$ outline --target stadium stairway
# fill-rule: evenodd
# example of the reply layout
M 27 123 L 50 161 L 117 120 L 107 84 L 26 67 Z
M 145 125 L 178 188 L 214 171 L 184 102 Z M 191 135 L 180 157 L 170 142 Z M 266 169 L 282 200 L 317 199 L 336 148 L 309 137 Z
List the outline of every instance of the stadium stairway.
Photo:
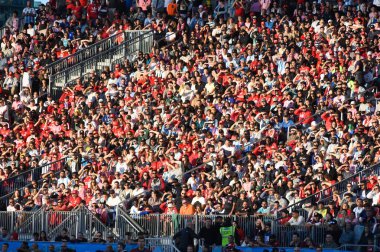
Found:
M 307 218 L 308 212 L 303 208 L 306 204 L 311 203 L 317 203 L 321 202 L 326 204 L 333 199 L 333 193 L 336 192 L 340 195 L 344 194 L 347 190 L 347 184 L 351 183 L 354 185 L 356 185 L 362 181 L 366 181 L 372 177 L 376 177 L 380 176 L 380 163 L 377 163 L 369 167 L 358 171 L 352 175 L 345 179 L 327 187 L 295 203 L 289 205 L 282 210 L 286 210 L 291 211 L 296 209 L 301 210 L 300 213 L 303 217 Z
M 136 220 L 132 218 L 132 216 L 125 212 L 122 207 L 118 206 L 116 208 L 116 212 L 115 227 L 113 231 L 116 237 L 124 237 L 125 233 L 130 233 L 134 239 L 140 234 L 146 234 L 150 232 L 136 221 Z
M 153 34 L 151 31 L 141 30 L 135 31 L 125 31 L 98 42 L 76 53 L 51 64 L 46 67 L 47 71 L 49 74 L 49 84 L 50 94 L 58 99 L 64 86 L 70 83 L 89 74 L 94 71 L 102 71 L 106 67 L 112 68 L 115 64 L 119 64 L 128 59 L 131 60 L 139 53 L 137 52 L 149 53 L 153 46 Z
M 64 167 L 68 160 L 68 157 L 45 164 L 29 170 L 24 171 L 20 173 L 14 175 L 4 180 L 0 181 L 0 202 L 6 204 L 8 198 L 14 194 L 16 190 L 21 190 L 32 185 L 32 181 L 37 181 L 41 180 L 41 175 L 51 170 L 57 171 Z

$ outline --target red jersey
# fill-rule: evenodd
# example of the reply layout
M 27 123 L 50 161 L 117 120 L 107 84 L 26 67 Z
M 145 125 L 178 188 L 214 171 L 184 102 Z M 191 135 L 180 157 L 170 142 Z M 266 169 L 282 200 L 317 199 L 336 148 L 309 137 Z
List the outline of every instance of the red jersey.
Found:
M 81 201 L 81 199 L 78 195 L 78 197 L 72 197 L 72 195 L 69 199 L 69 207 L 74 208 L 80 205 Z
M 98 16 L 99 12 L 98 9 L 99 11 L 99 6 L 97 4 L 93 3 L 92 3 L 88 5 L 87 10 L 88 19 L 96 19 Z

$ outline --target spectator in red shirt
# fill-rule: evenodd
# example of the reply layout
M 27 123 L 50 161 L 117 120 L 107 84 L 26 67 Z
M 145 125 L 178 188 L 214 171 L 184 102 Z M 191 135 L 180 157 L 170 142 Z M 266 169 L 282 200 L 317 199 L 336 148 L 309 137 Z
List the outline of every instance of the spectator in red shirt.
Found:
M 78 191 L 77 190 L 73 190 L 71 196 L 69 196 L 68 203 L 69 203 L 68 205 L 68 209 L 73 209 L 79 206 L 82 200 L 78 195 Z

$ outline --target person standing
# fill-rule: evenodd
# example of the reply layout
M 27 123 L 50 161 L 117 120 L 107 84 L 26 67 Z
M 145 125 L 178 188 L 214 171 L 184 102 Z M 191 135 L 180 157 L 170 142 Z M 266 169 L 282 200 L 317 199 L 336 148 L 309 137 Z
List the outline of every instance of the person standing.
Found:
M 11 14 L 13 15 L 7 19 L 5 26 L 10 29 L 11 34 L 17 34 L 19 29 L 20 21 L 18 17 L 18 15 L 17 11 L 15 11 Z
M 224 224 L 220 229 L 220 233 L 222 240 L 222 245 L 223 247 L 228 246 L 226 245 L 230 243 L 230 241 L 229 237 L 231 236 L 234 237 L 234 243 L 236 243 L 237 238 L 236 234 L 236 230 L 235 226 L 232 225 L 231 220 L 230 218 L 226 218 L 224 222 Z
M 36 12 L 34 8 L 32 7 L 31 6 L 31 2 L 29 1 L 26 2 L 27 6 L 23 9 L 22 16 L 24 19 L 24 27 L 27 28 L 28 28 L 29 23 L 30 24 L 34 25 L 34 19 L 36 15 Z
M 208 249 L 210 252 L 211 246 L 216 245 L 216 241 L 219 234 L 217 233 L 215 227 L 214 229 L 212 225 L 212 221 L 210 218 L 206 218 L 205 223 L 206 225 L 200 229 L 199 233 L 198 234 L 199 239 L 203 239 L 204 243 L 204 247 Z
M 181 252 L 186 252 L 188 247 L 190 246 L 193 247 L 194 245 L 194 239 L 199 237 L 195 233 L 192 227 L 193 225 L 193 223 L 191 222 L 187 222 L 186 227 L 175 234 L 173 237 L 176 243 L 176 245 Z

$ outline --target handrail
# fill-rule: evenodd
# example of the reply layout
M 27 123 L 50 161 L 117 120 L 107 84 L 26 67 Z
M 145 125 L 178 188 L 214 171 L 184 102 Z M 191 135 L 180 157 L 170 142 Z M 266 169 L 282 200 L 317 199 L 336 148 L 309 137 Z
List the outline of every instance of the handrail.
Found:
M 17 233 L 21 233 L 20 231 L 24 228 L 25 228 L 26 225 L 33 224 L 33 220 L 35 220 L 35 216 L 37 216 L 43 212 L 43 208 L 39 208 L 39 209 L 33 212 L 25 212 L 28 213 L 32 213 L 31 216 L 30 216 L 25 220 L 18 226 L 15 226 L 15 230 L 17 230 Z M 19 213 L 21 212 L 17 212 L 15 213 Z M 23 214 L 22 212 L 21 214 Z
M 61 159 L 60 162 L 62 162 L 62 167 L 54 172 L 54 176 L 56 176 L 63 170 L 65 165 L 66 165 L 67 160 L 67 156 L 66 159 Z M 0 197 L 0 202 L 8 203 L 7 202 L 7 200 L 15 193 L 13 192 L 9 193 L 7 193 L 7 194 Z M 42 186 L 41 182 L 45 179 L 43 178 L 39 178 L 37 181 L 38 189 Z M 17 189 L 18 190 L 22 190 L 27 187 L 30 187 L 32 183 L 30 182 L 24 186 Z M 87 161 L 85 160 L 81 160 L 81 165 Z M 57 163 L 57 162 L 54 163 L 50 165 L 53 165 Z
M 99 219 L 87 206 L 82 206 L 81 209 L 82 211 L 80 212 L 85 214 L 85 218 L 89 216 L 90 216 L 90 222 L 89 220 L 90 230 L 89 235 L 91 235 L 87 238 L 92 239 L 92 238 L 93 233 L 91 231 L 93 230 L 94 226 L 93 227 L 94 223 L 96 225 L 102 226 L 100 227 L 103 228 L 103 231 L 100 231 L 96 229 L 94 230 L 102 233 L 104 239 L 106 239 L 107 235 L 107 231 L 108 232 L 110 228 Z M 82 210 L 83 208 L 84 210 L 84 211 Z M 112 234 L 115 235 L 115 233 Z M 96 224 L 95 223 L 96 221 Z
M 57 60 L 51 63 L 45 67 L 51 75 L 52 74 L 53 74 L 54 67 L 64 62 L 65 62 L 67 67 L 70 63 L 79 64 L 84 60 L 85 60 L 94 56 L 98 53 L 109 49 L 113 46 L 114 40 L 115 39 L 116 39 L 121 35 L 125 36 L 126 33 L 131 32 L 146 32 L 146 30 L 125 30 L 112 35 L 107 38 L 98 41 L 85 48 L 79 50 L 75 52 L 75 53 L 63 58 Z M 79 59 L 76 63 L 72 62 L 69 61 L 75 58 Z M 64 69 L 65 66 L 61 66 L 61 70 Z M 98 50 L 101 49 L 101 51 Z
M 1 200 L 11 195 L 17 190 L 24 189 L 22 188 L 28 187 L 31 185 L 33 178 L 34 174 L 38 176 L 38 182 L 44 180 L 39 178 L 39 176 L 43 174 L 42 173 L 43 169 L 47 167 L 53 166 L 59 163 L 66 162 L 68 157 L 64 157 L 64 158 L 49 163 L 41 166 L 36 167 L 32 169 L 28 170 L 16 175 L 6 179 L 2 181 L 0 181 L 0 200 Z M 8 192 L 7 189 L 11 189 Z
M 137 42 L 139 38 L 145 37 L 146 34 L 149 34 L 149 36 L 153 36 L 154 35 L 150 32 L 146 32 L 146 33 L 140 35 L 134 38 L 129 39 L 124 41 L 115 48 L 109 48 L 114 50 L 118 47 L 121 48 L 121 47 L 131 43 L 131 42 L 135 41 Z M 105 55 L 110 54 L 110 51 L 104 51 L 86 59 L 83 61 L 79 62 L 79 65 L 84 65 L 85 64 L 89 62 L 91 62 L 96 58 L 98 58 Z M 69 71 L 73 69 L 78 65 L 73 65 L 69 67 L 64 71 Z M 56 73 L 51 74 L 54 75 L 56 75 Z
M 91 73 L 86 73 L 76 78 L 66 82 L 64 86 L 69 86 L 74 83 L 78 80 L 83 78 L 87 78 L 85 77 Z M 170 46 L 171 46 L 176 43 L 180 41 L 181 37 L 176 37 L 178 38 L 174 41 L 168 44 L 161 48 L 161 50 Z M 154 44 L 158 43 L 166 39 L 165 37 L 158 40 L 154 40 Z M 118 59 L 111 62 L 111 65 L 117 64 L 120 59 Z M 180 34 L 181 32 L 179 31 L 177 31 L 175 32 L 176 36 Z M 93 70 L 97 71 L 99 70 L 95 69 Z M 148 31 L 146 30 L 140 30 L 143 31 Z
M 138 233 L 147 233 L 147 230 L 130 217 L 121 207 L 117 206 L 116 211 L 118 216 L 120 216 Z
M 67 216 L 64 216 L 59 224 L 46 232 L 48 237 L 52 237 L 54 236 L 67 226 L 67 223 L 72 224 L 77 220 L 75 219 L 79 216 L 75 213 L 79 213 L 81 209 L 81 207 L 77 208 L 72 211 L 44 211 L 45 213 L 50 214 L 56 214 L 60 216 L 64 215 L 62 214 L 67 214 Z
M 321 200 L 325 200 L 327 199 L 323 197 L 324 194 L 323 193 L 327 191 L 331 190 L 331 194 L 332 192 L 331 188 L 332 189 L 342 185 L 350 180 L 351 180 L 357 177 L 357 176 L 361 177 L 362 174 L 372 170 L 380 167 L 380 162 L 373 165 L 368 168 L 358 172 L 352 175 L 347 178 L 342 180 L 337 183 L 319 191 L 297 202 L 287 206 L 288 207 L 281 209 L 284 210 L 302 204 L 306 201 L 311 200 L 314 198 L 320 196 L 318 195 L 322 195 L 323 196 L 320 198 L 320 202 Z M 328 197 L 331 198 L 332 194 Z M 346 188 L 342 189 L 345 190 L 345 189 Z
M 197 170 L 203 167 L 209 163 L 212 162 L 213 170 L 215 169 L 216 163 L 216 159 L 214 158 L 211 159 L 213 160 L 206 161 L 199 165 L 198 165 L 195 167 L 187 171 L 183 172 L 183 175 L 185 175 Z
M 67 158 L 67 156 L 58 160 L 36 167 L 33 168 L 22 172 L 14 175 L 15 176 L 10 177 L 0 181 L 0 186 L 3 186 L 3 183 L 6 183 L 17 178 L 18 177 L 22 176 L 26 173 L 32 172 L 43 167 L 48 166 L 61 161 Z
M 346 244 L 342 245 L 340 247 L 336 248 L 336 250 L 353 251 L 357 251 L 359 250 L 353 250 L 353 248 L 374 248 L 373 252 L 374 251 L 380 251 L 380 247 L 376 245 L 370 245 L 354 244 Z M 363 250 L 361 250 L 358 251 L 362 251 Z
M 157 247 L 168 247 L 172 250 L 170 251 L 166 251 L 168 250 L 163 249 L 163 251 L 168 252 L 181 252 L 174 244 L 174 242 L 172 238 L 170 237 L 166 237 L 168 238 L 145 238 L 145 246 L 149 248 L 152 251 L 154 251 L 154 248 Z
M 153 44 L 148 42 L 153 39 L 153 34 L 150 30 L 145 33 L 141 34 L 137 34 L 131 33 L 125 35 L 133 38 L 126 38 L 123 42 L 114 47 L 112 47 L 105 51 L 98 53 L 93 56 L 82 61 L 78 64 L 74 64 L 66 68 L 59 72 L 51 74 L 49 77 L 49 88 L 51 94 L 54 88 L 56 92 L 57 91 L 62 90 L 65 84 L 94 70 L 99 69 L 107 65 L 116 60 L 116 58 L 127 58 L 132 56 L 138 51 L 150 50 L 149 48 Z

